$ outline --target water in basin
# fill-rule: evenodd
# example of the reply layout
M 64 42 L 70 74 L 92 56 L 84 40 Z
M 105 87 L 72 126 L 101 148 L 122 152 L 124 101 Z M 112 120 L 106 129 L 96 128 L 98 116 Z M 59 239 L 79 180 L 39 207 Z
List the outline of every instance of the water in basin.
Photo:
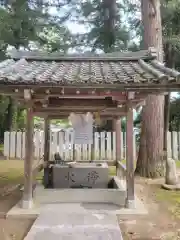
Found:
M 97 168 L 95 167 L 103 168 L 101 167 L 105 168 L 109 166 L 105 163 L 92 163 L 94 162 L 90 163 L 88 162 L 86 163 L 72 163 L 71 166 L 81 168 L 81 167 L 90 168 L 95 168 L 93 167 Z

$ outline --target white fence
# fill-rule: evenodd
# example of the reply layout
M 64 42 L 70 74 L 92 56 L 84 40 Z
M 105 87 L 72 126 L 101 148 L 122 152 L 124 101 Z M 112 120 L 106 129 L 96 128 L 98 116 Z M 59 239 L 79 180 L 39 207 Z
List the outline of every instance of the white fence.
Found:
M 88 144 L 81 145 L 77 145 L 72 143 L 72 133 L 66 132 L 51 132 L 50 149 L 50 154 L 51 158 L 55 152 L 60 152 L 60 155 L 66 160 L 71 160 L 75 159 L 82 160 L 115 160 L 116 156 L 116 136 L 115 132 L 108 132 L 94 133 L 94 141 L 92 145 L 86 145 Z M 4 157 L 12 159 L 24 159 L 25 153 L 25 132 L 5 132 L 4 139 Z M 180 159 L 180 133 L 174 132 L 168 132 L 168 156 L 172 157 L 176 160 Z M 36 131 L 34 134 L 34 158 L 38 159 L 42 157 L 44 152 L 44 136 L 43 132 Z M 125 133 L 121 133 L 121 158 L 124 159 L 126 158 L 126 153 L 125 148 L 126 144 Z M 134 158 L 136 158 L 137 152 L 137 146 L 136 139 L 135 135 L 133 136 L 134 142 Z
M 73 137 L 73 133 L 65 132 L 66 133 L 60 132 L 51 132 L 50 149 L 50 154 L 51 158 L 54 153 L 59 152 L 63 159 L 68 160 L 78 159 L 79 160 L 115 160 L 116 156 L 116 136 L 115 132 L 100 132 L 102 133 L 95 132 L 94 135 L 93 144 L 75 145 L 72 143 Z M 12 159 L 24 159 L 25 155 L 25 132 L 5 132 L 4 139 L 4 157 Z M 42 158 L 44 151 L 44 133 L 38 131 L 34 133 L 34 158 Z M 121 158 L 124 159 L 125 157 L 125 133 L 121 133 L 121 144 L 122 154 Z M 134 151 L 134 157 L 136 157 L 136 151 Z M 135 145 L 135 134 L 134 136 L 134 147 Z

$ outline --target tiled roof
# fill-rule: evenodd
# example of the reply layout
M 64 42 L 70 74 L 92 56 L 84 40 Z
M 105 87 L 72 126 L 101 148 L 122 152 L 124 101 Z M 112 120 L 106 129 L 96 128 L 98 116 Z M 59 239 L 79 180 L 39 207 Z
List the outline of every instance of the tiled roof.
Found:
M 134 84 L 155 84 L 170 81 L 178 81 L 180 78 L 180 73 L 176 71 L 167 68 L 162 64 L 156 61 L 155 58 L 146 51 L 142 51 L 134 53 L 115 54 L 92 56 L 61 56 L 47 55 L 49 56 L 34 54 L 21 54 L 10 59 L 4 61 L 0 63 L 0 84 L 7 85 L 61 85 L 65 86 L 82 84 L 86 85 L 117 84 L 125 84 L 129 85 Z

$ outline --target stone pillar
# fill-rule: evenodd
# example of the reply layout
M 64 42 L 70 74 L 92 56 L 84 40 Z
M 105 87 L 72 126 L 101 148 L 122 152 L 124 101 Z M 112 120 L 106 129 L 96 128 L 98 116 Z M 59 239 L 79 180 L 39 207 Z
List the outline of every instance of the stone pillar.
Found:
M 135 202 L 134 185 L 134 162 L 133 145 L 134 147 L 133 140 L 133 110 L 132 105 L 131 103 L 127 103 L 127 107 L 126 124 L 126 186 L 127 190 L 126 207 L 129 208 L 134 208 L 135 206 Z
M 27 209 L 28 209 L 32 208 L 33 204 L 33 197 L 32 193 L 33 189 L 33 158 L 34 142 L 33 144 L 34 130 L 33 111 L 32 106 L 30 106 L 27 108 L 26 127 L 25 146 L 25 151 L 24 170 L 24 190 L 22 202 L 22 208 Z

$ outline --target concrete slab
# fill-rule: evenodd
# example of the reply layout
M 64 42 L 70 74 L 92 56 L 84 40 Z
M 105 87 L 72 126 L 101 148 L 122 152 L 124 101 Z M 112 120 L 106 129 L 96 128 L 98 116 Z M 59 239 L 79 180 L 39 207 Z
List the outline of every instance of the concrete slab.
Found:
M 63 214 L 64 213 L 104 213 L 113 215 L 117 215 L 121 216 L 126 215 L 141 215 L 148 214 L 148 212 L 143 203 L 137 197 L 136 199 L 136 208 L 134 209 L 120 208 L 119 206 L 112 204 L 108 204 L 98 203 L 94 204 L 90 203 L 72 203 L 52 204 L 44 204 L 38 205 L 40 204 L 35 204 L 33 209 L 22 209 L 20 203 L 16 205 L 8 212 L 7 217 L 8 218 L 35 218 L 43 211 L 44 207 L 47 209 L 55 209 Z
M 105 214 L 81 213 L 66 213 L 62 214 L 60 211 L 56 211 L 57 208 L 45 208 L 41 213 L 33 225 L 31 229 L 24 240 L 47 240 L 51 239 L 56 240 L 66 240 L 64 239 L 75 240 L 121 240 L 122 238 L 121 232 L 117 221 L 117 217 L 113 215 Z
M 135 209 L 128 209 L 123 207 L 125 202 L 126 193 L 125 189 L 124 181 L 121 181 L 118 177 L 114 177 L 115 182 L 117 186 L 117 190 L 115 189 L 64 189 L 60 190 L 52 189 L 45 189 L 41 184 L 37 185 L 35 193 L 34 201 L 34 205 L 32 209 L 21 209 L 21 201 L 16 205 L 8 212 L 7 217 L 10 218 L 36 218 L 40 213 L 44 206 L 48 207 L 48 205 L 58 207 L 62 213 L 65 212 L 85 213 L 89 212 L 92 213 L 106 213 L 114 215 L 118 215 L 122 216 L 131 214 L 138 215 L 146 214 L 148 213 L 143 203 L 136 196 L 135 201 Z

